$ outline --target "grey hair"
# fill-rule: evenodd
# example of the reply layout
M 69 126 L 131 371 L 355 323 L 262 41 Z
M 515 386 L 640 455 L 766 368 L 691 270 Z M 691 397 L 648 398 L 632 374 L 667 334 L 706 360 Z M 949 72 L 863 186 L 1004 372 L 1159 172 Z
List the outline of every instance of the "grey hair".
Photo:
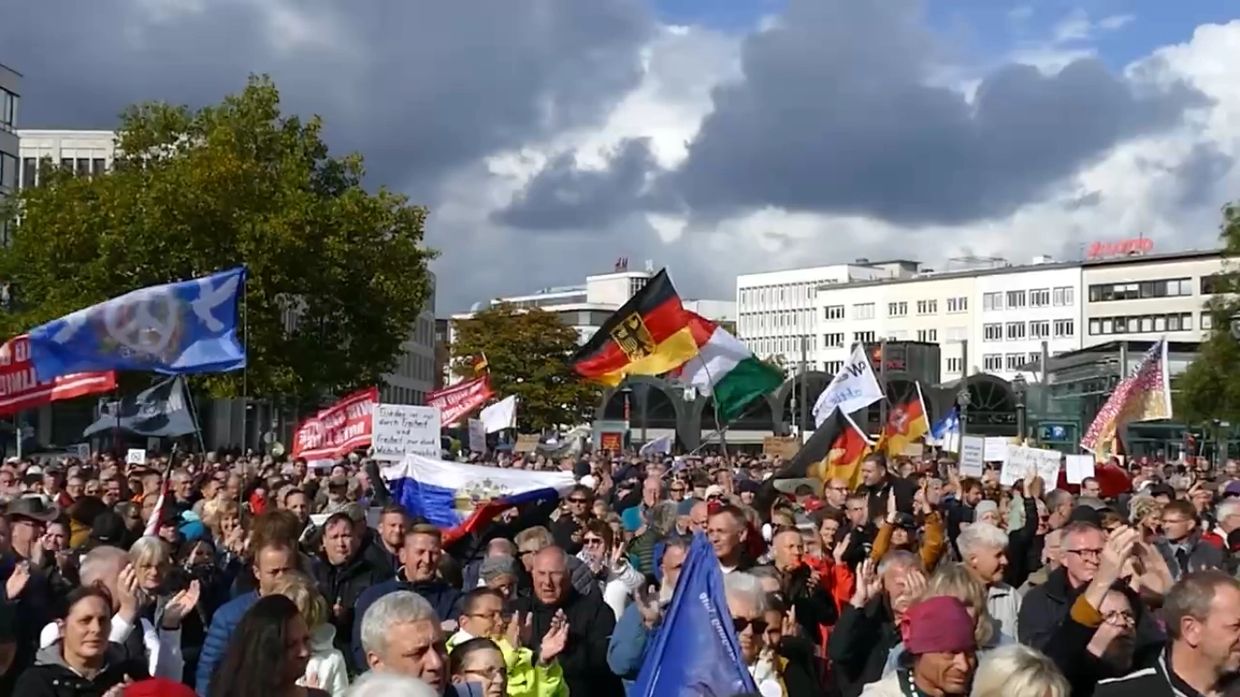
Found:
M 487 551 L 487 556 L 502 556 L 515 557 L 517 554 L 517 548 L 511 540 L 501 537 L 497 537 L 488 542 Z
M 725 575 L 724 580 L 725 591 L 726 595 L 740 597 L 754 606 L 757 611 L 761 613 L 767 610 L 766 594 L 758 577 L 749 573 L 736 571 Z
M 1133 497 L 1129 502 L 1129 522 L 1132 524 L 1137 524 L 1149 514 L 1159 509 L 1161 506 L 1153 497 L 1147 494 L 1140 494 Z
M 1054 489 L 1046 495 L 1046 501 L 1049 508 L 1053 510 L 1061 506 L 1065 503 L 1071 503 L 1073 499 L 1073 495 L 1068 491 L 1060 489 Z
M 1166 634 L 1173 640 L 1179 640 L 1181 636 L 1181 623 L 1184 618 L 1189 617 L 1202 620 L 1209 615 L 1212 603 L 1218 589 L 1225 586 L 1240 591 L 1240 581 L 1221 571 L 1215 570 L 1208 570 L 1187 575 L 1174 585 L 1166 596 L 1163 607 L 1163 615 L 1166 625 Z
M 130 547 L 128 555 L 129 561 L 134 564 L 151 563 L 165 563 L 169 561 L 171 555 L 166 543 L 159 537 L 147 535 L 140 538 Z
M 502 575 L 516 575 L 516 569 L 515 560 L 510 556 L 502 555 L 504 556 L 493 556 L 483 559 L 479 568 L 479 577 L 484 581 L 488 581 Z
M 961 532 L 956 542 L 962 558 L 966 558 L 972 555 L 974 551 L 984 548 L 995 549 L 1005 549 L 1009 542 L 1007 534 L 994 525 L 986 523 L 973 523 Z
M 664 540 L 663 554 L 666 555 L 668 551 L 674 548 L 679 549 L 687 554 L 690 548 L 690 540 L 680 537 L 669 537 Z
M 106 576 L 118 573 L 128 561 L 128 553 L 123 549 L 112 546 L 99 546 L 87 553 L 83 558 L 80 564 L 79 574 L 80 584 L 86 586 L 99 582 Z
M 1240 498 L 1230 497 L 1221 501 L 1216 508 L 1216 517 L 1218 521 L 1222 521 L 1232 515 L 1240 514 Z
M 921 563 L 920 558 L 915 554 L 906 550 L 894 550 L 885 554 L 880 561 L 878 565 L 877 571 L 880 576 L 884 575 L 887 571 L 893 568 L 921 568 Z
M 370 671 L 358 678 L 346 693 L 347 697 L 439 697 L 437 692 L 431 687 L 419 679 L 396 673 L 381 671 Z
M 411 591 L 396 591 L 381 597 L 366 610 L 362 620 L 360 631 L 363 648 L 368 653 L 382 654 L 385 652 L 388 632 L 393 625 L 411 623 L 429 620 L 438 626 L 439 622 L 435 609 L 425 598 Z
M 1068 697 L 1071 693 L 1068 683 L 1052 660 L 1035 649 L 1018 644 L 993 649 L 981 662 L 973 680 L 972 697 Z
M 655 505 L 650 514 L 650 520 L 653 527 L 662 535 L 666 535 L 672 528 L 675 523 L 677 516 L 677 503 L 666 501 Z

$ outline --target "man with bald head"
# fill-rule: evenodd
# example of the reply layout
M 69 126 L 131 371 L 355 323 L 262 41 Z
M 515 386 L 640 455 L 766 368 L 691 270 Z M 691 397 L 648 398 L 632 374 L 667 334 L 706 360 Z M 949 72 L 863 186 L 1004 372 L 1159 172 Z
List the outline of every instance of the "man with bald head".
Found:
M 615 624 L 615 615 L 598 594 L 582 595 L 572 585 L 568 569 L 568 555 L 561 547 L 549 546 L 535 553 L 531 567 L 532 592 L 530 597 L 519 599 L 515 605 L 516 612 L 532 614 L 531 648 L 538 656 L 542 638 L 548 634 L 554 618 L 558 617 L 567 622 L 569 637 L 559 659 L 570 694 L 590 695 L 594 697 L 621 697 L 624 693 L 620 679 L 611 672 L 607 663 L 607 649 Z

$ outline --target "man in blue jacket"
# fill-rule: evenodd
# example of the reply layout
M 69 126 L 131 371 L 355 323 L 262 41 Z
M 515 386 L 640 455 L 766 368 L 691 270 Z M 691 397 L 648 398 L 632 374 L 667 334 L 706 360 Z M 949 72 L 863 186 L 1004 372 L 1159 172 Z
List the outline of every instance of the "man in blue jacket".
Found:
M 297 569 L 298 553 L 283 540 L 271 540 L 255 551 L 253 570 L 259 589 L 239 596 L 216 610 L 200 653 L 195 686 L 198 696 L 207 697 L 214 671 L 226 652 L 229 642 L 236 627 L 244 615 L 257 601 L 261 596 L 268 594 L 274 583 L 285 574 Z
M 609 643 L 607 654 L 607 662 L 613 673 L 621 677 L 627 694 L 636 679 L 644 661 L 647 648 L 654 643 L 654 639 L 661 627 L 662 615 L 670 601 L 689 549 L 690 541 L 680 537 L 670 537 L 666 542 L 660 562 L 661 576 L 661 589 L 657 596 L 648 598 L 642 597 L 627 606 L 616 625 Z
M 362 593 L 355 608 L 352 636 L 352 658 L 355 670 L 362 672 L 368 668 L 361 640 L 361 625 L 367 609 L 380 598 L 395 591 L 412 591 L 427 600 L 435 610 L 441 622 L 457 619 L 460 614 L 459 602 L 462 592 L 438 579 L 439 562 L 442 556 L 442 535 L 439 529 L 430 524 L 419 524 L 412 527 L 406 532 L 398 557 L 400 565 L 396 579 L 373 586 Z

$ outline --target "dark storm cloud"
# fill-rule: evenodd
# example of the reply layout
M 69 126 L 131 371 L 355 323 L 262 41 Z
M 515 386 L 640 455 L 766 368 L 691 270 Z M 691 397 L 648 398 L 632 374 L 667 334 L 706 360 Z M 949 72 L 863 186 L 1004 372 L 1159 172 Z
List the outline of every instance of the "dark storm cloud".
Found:
M 1174 177 L 1179 189 L 1179 204 L 1184 207 L 1213 206 L 1220 206 L 1224 201 L 1219 199 L 1219 184 L 1225 180 L 1234 163 L 1233 157 L 1221 151 L 1214 143 L 1197 143 L 1186 158 L 1174 171 Z
M 925 71 L 936 62 L 935 47 L 915 3 L 903 1 L 792 0 L 774 28 L 747 37 L 742 54 L 743 79 L 715 90 L 714 107 L 690 147 L 687 160 L 653 189 L 676 192 L 695 216 L 710 219 L 769 205 L 799 211 L 869 215 L 900 224 L 956 224 L 1009 214 L 1023 204 L 1045 197 L 1052 186 L 1125 139 L 1172 125 L 1185 107 L 1201 99 L 1183 87 L 1167 93 L 1145 94 L 1095 60 L 1078 60 L 1050 77 L 1029 66 L 1007 65 L 985 78 L 971 103 L 957 90 L 934 86 Z M 561 185 L 547 202 L 574 201 L 578 197 Z M 573 180 L 558 169 L 547 176 L 564 184 Z M 556 213 L 545 208 L 541 215 L 550 220 Z M 629 192 L 619 190 L 620 203 Z
M 539 173 L 513 200 L 510 205 L 492 216 L 496 222 L 522 228 L 541 230 L 571 230 L 608 225 L 644 206 L 647 176 L 657 167 L 647 139 L 626 139 L 617 147 L 606 168 L 594 170 L 581 170 L 571 153 L 560 155 L 547 164 Z
M 22 123 L 25 127 L 111 128 L 124 105 L 150 99 L 203 106 L 241 88 L 249 73 L 270 72 L 281 89 L 288 110 L 323 114 L 333 149 L 362 151 L 374 180 L 407 190 L 418 201 L 433 203 L 434 189 L 448 170 L 499 149 L 595 120 L 641 76 L 639 50 L 653 26 L 647 10 L 638 0 L 533 0 L 526 2 L 436 2 L 429 0 L 369 0 L 365 2 L 212 0 L 199 3 L 150 0 L 103 2 L 0 0 L 0 60 L 24 73 Z M 272 30 L 269 9 L 282 6 L 315 18 L 330 30 L 324 40 L 296 44 L 297 30 Z M 201 12 L 167 9 L 198 4 Z

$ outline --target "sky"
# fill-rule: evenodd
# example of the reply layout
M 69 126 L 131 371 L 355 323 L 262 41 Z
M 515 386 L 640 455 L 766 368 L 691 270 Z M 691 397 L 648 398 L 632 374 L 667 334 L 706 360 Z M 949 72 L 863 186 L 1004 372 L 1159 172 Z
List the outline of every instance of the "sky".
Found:
M 1240 6 L 1232 0 L 880 0 L 471 0 L 459 2 L 416 0 L 106 0 L 0 0 L 0 61 L 24 73 L 20 124 L 29 128 L 113 128 L 124 105 L 150 99 L 201 107 L 242 88 L 250 73 L 269 73 L 281 90 L 285 112 L 322 115 L 332 152 L 363 154 L 370 186 L 388 185 L 429 208 L 427 244 L 436 249 L 439 317 L 494 297 L 581 282 L 586 274 L 609 271 L 617 257 L 668 268 L 683 297 L 732 298 L 736 274 L 872 258 L 915 258 L 942 269 L 961 256 L 998 256 L 1020 264 L 1040 255 L 1075 259 L 1090 241 L 1150 237 L 1164 251 L 1216 246 L 1222 204 L 1240 198 L 1240 80 Z

